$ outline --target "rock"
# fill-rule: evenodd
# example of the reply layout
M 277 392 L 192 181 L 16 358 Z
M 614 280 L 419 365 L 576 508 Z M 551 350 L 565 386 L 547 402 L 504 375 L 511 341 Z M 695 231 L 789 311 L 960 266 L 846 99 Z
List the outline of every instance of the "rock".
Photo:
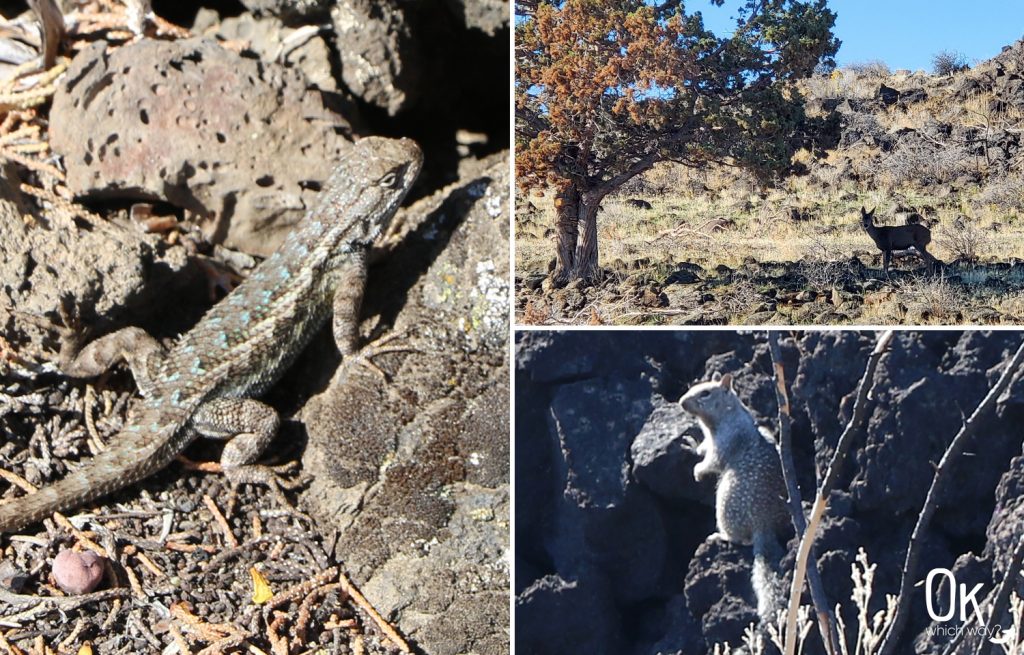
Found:
M 561 453 L 560 472 L 566 501 L 581 508 L 608 508 L 620 506 L 625 500 L 628 471 L 624 458 L 650 411 L 650 402 L 645 391 L 651 384 L 643 380 L 606 382 L 596 379 L 561 385 L 550 401 L 550 430 L 557 438 Z M 593 403 L 594 398 L 602 398 L 600 403 Z
M 62 549 L 53 560 L 52 572 L 54 580 L 59 587 L 68 594 L 77 595 L 88 593 L 96 589 L 104 575 L 104 569 L 101 558 L 95 553 L 91 551 L 76 552 L 69 549 Z
M 331 9 L 330 16 L 336 37 L 333 45 L 339 55 L 342 83 L 359 98 L 392 116 L 413 111 L 443 122 L 459 116 L 459 127 L 465 128 L 465 122 L 478 123 L 495 119 L 502 108 L 507 116 L 508 85 L 497 80 L 489 71 L 508 59 L 509 20 L 508 5 L 500 0 L 435 0 L 413 3 L 396 0 L 338 0 Z M 435 131 L 439 124 L 431 122 L 430 129 Z
M 924 89 L 917 88 L 919 89 L 912 89 L 900 92 L 898 97 L 900 106 L 904 108 L 912 104 L 923 102 L 928 99 L 928 95 Z
M 44 216 L 34 217 L 17 187 L 19 182 L 12 166 L 5 166 L 0 177 L 0 275 L 3 303 L 22 312 L 59 321 L 58 310 L 63 306 L 83 323 L 101 330 L 109 329 L 114 322 L 149 326 L 157 336 L 171 336 L 197 309 L 187 298 L 206 298 L 206 282 L 195 266 L 190 267 L 185 248 L 166 244 L 155 234 L 144 234 L 138 227 L 123 220 L 95 223 L 93 219 L 81 219 L 73 209 L 54 208 Z M 17 320 L 7 326 L 6 338 L 16 343 L 27 340 L 39 347 L 51 339 L 52 334 L 26 321 Z M 7 313 L 3 323 L 12 320 Z M 83 221 L 84 230 L 76 221 Z
M 516 619 L 531 628 L 527 630 L 516 630 L 516 652 L 540 655 L 555 655 L 574 652 L 610 655 L 621 652 L 622 631 L 620 627 L 619 612 L 605 582 L 567 581 L 553 574 L 536 581 L 534 585 L 522 592 L 516 599 Z M 558 617 L 559 621 L 552 621 L 551 617 Z M 595 622 L 595 617 L 603 618 Z
M 337 362 L 331 334 L 324 334 L 294 366 L 294 384 L 311 393 L 328 385 L 299 411 L 309 439 L 302 463 L 314 480 L 302 499 L 326 530 L 338 530 L 337 555 L 373 605 L 390 617 L 426 653 L 502 652 L 507 647 L 509 440 L 494 437 L 508 432 L 508 157 L 507 153 L 480 161 L 458 184 L 416 203 L 400 215 L 398 240 L 389 256 L 371 269 L 364 315 L 394 318 L 393 332 L 414 351 L 379 356 L 374 362 L 388 372 L 388 380 L 359 370 L 341 371 L 331 381 L 324 380 Z
M 240 56 L 205 38 L 192 38 L 179 41 L 143 40 L 107 53 L 105 43 L 97 43 L 77 53 L 55 95 L 50 117 L 50 141 L 54 150 L 65 157 L 68 187 L 78 195 L 170 202 L 194 215 L 208 239 L 253 253 L 269 255 L 306 211 L 330 172 L 330 165 L 350 143 L 337 130 L 350 127 L 344 118 L 327 108 L 319 92 L 312 90 L 300 71 Z
M 1020 526 L 1024 526 L 1024 508 L 1018 500 L 1024 495 L 1024 455 L 1019 454 L 1010 461 L 1008 469 L 1001 478 L 996 488 L 996 504 L 990 521 L 986 529 L 986 543 L 984 555 L 992 560 L 993 580 L 1003 580 L 1014 549 L 1024 535 Z M 1019 401 L 1011 411 L 1014 416 L 1021 415 L 1021 405 Z M 1024 582 L 1018 585 L 1017 594 L 1024 593 Z
M 342 81 L 355 95 L 393 115 L 415 104 L 421 91 L 422 69 L 421 62 L 428 61 L 437 64 L 437 58 L 428 58 L 422 55 L 420 44 L 411 25 L 414 8 L 392 0 L 372 3 L 364 0 L 342 0 L 332 8 L 331 17 L 336 37 L 335 44 L 341 61 Z
M 654 308 L 664 307 L 668 305 L 668 297 L 656 289 L 645 288 L 637 302 L 643 307 Z
M 261 60 L 268 62 L 277 61 L 288 66 L 293 66 L 302 72 L 311 84 L 324 91 L 339 92 L 338 85 L 331 71 L 331 53 L 327 42 L 322 34 L 316 33 L 292 43 L 298 35 L 297 28 L 287 27 L 279 16 L 280 12 L 262 12 L 273 14 L 261 18 L 248 13 L 222 19 L 216 11 L 203 7 L 198 13 L 192 28 L 193 32 L 209 37 L 215 35 L 220 39 L 245 43 L 248 50 L 258 55 Z M 353 97 L 337 96 L 345 99 L 344 115 L 353 123 L 358 114 Z M 313 2 L 286 2 L 285 4 L 299 10 L 303 4 L 317 4 Z
M 707 481 L 702 485 L 693 479 L 693 468 L 701 459 L 692 448 L 686 447 L 683 435 L 687 435 L 698 443 L 703 437 L 696 420 L 676 403 L 669 402 L 657 394 L 651 399 L 653 408 L 649 417 L 630 446 L 630 458 L 632 462 L 632 476 L 641 484 L 658 496 L 672 500 L 691 501 L 702 501 L 713 496 L 713 486 Z
M 875 94 L 875 98 L 881 100 L 884 105 L 894 105 L 899 99 L 900 94 L 897 90 L 884 84 L 881 84 Z
M 672 284 L 693 284 L 701 281 L 701 276 L 704 272 L 703 268 L 696 264 L 682 263 L 667 277 L 664 283 L 666 287 Z
M 317 14 L 325 12 L 332 2 L 328 0 L 240 0 L 241 4 L 257 15 L 266 14 L 292 20 L 314 18 Z

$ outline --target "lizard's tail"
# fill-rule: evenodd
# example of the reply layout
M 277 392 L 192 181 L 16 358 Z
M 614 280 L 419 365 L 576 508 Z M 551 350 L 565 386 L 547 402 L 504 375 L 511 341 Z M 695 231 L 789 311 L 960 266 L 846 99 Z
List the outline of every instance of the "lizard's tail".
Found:
M 138 434 L 121 433 L 113 438 L 111 446 L 59 481 L 30 494 L 0 504 L 0 533 L 8 533 L 44 519 L 53 513 L 74 508 L 134 483 L 167 465 L 176 453 L 154 433 L 148 433 L 143 443 L 152 445 L 133 448 L 125 446 L 138 438 Z
M 757 602 L 757 610 L 762 626 L 773 624 L 776 620 L 778 614 L 784 607 L 780 580 L 776 568 L 782 554 L 774 534 L 759 532 L 753 536 L 753 561 L 752 584 Z

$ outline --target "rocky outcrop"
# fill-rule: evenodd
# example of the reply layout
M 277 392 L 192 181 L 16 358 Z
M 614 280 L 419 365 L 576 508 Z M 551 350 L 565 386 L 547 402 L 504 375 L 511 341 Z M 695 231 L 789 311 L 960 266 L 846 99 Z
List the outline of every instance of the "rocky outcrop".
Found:
M 516 522 L 517 527 L 516 578 L 517 645 L 532 653 L 561 653 L 556 644 L 587 644 L 590 653 L 703 653 L 717 643 L 740 644 L 743 629 L 756 618 L 750 580 L 751 548 L 707 539 L 714 530 L 713 495 L 692 480 L 694 424 L 673 403 L 690 384 L 718 372 L 734 372 L 737 392 L 763 426 L 773 429 L 776 411 L 770 361 L 762 335 L 712 331 L 681 333 L 580 332 L 520 334 L 517 339 Z M 880 365 L 864 431 L 846 458 L 817 540 L 818 561 L 830 603 L 840 603 L 851 640 L 856 629 L 850 568 L 860 547 L 876 565 L 871 613 L 880 609 L 884 594 L 897 592 L 906 545 L 938 462 L 966 414 L 980 401 L 1021 339 L 1015 332 L 900 332 Z M 1024 416 L 1024 385 L 1018 382 L 984 424 L 955 469 L 950 493 L 941 500 L 925 542 L 919 569 L 951 568 L 965 583 L 976 579 L 988 594 L 1002 579 L 1011 546 L 1020 539 L 1021 463 L 1024 459 L 1018 427 Z M 794 457 L 803 497 L 809 499 L 851 412 L 853 395 L 875 337 L 871 332 L 814 332 L 783 340 L 783 357 L 791 389 Z M 909 650 L 930 625 L 921 589 L 916 587 L 903 648 Z M 791 571 L 795 540 L 790 541 L 782 569 Z M 822 652 L 815 642 L 805 652 Z

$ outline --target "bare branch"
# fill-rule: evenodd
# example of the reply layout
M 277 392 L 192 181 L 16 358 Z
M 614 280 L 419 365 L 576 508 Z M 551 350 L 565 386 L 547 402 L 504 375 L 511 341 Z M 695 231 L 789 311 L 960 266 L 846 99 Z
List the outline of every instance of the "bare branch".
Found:
M 995 598 L 992 603 L 991 612 L 983 635 L 992 635 L 1008 603 L 1011 591 L 1015 588 L 1024 556 L 1024 536 L 1021 536 L 1013 552 L 1008 566 Z M 975 655 L 983 655 L 991 651 L 994 645 L 990 639 L 981 639 L 977 649 Z
M 969 438 L 973 436 L 983 418 L 993 409 L 1002 393 L 1006 390 L 1024 361 L 1024 343 L 1022 343 L 993 386 L 951 441 L 937 467 L 923 507 L 911 536 L 904 565 L 895 616 L 880 650 L 880 655 L 892 655 L 906 622 L 910 598 L 924 534 L 936 509 L 938 500 L 949 478 L 945 473 L 951 470 L 954 463 L 961 453 Z
M 797 536 L 802 539 L 807 528 L 793 462 L 791 440 L 791 414 L 781 353 L 777 331 L 769 331 L 767 339 L 772 360 L 778 409 L 779 439 L 777 446 L 788 493 L 788 507 Z M 796 623 L 805 569 L 818 620 L 819 633 L 829 653 L 838 653 L 838 635 L 835 622 L 813 553 L 809 550 L 810 557 L 798 562 L 794 571 L 787 616 L 785 654 L 792 655 L 795 651 L 798 634 Z
M 838 478 L 840 468 L 851 445 L 853 436 L 859 431 L 866 417 L 867 400 L 874 388 L 874 374 L 881 357 L 886 353 L 894 334 L 892 331 L 886 331 L 879 338 L 869 358 L 863 375 L 858 386 L 857 394 L 854 404 L 852 415 L 838 441 L 818 493 L 818 498 L 823 499 L 825 503 Z

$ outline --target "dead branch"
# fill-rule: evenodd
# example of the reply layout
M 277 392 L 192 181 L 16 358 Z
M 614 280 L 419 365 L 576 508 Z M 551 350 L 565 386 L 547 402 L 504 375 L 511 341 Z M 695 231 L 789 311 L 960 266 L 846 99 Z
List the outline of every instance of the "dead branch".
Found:
M 778 408 L 779 438 L 777 445 L 788 494 L 788 507 L 797 536 L 802 538 L 807 528 L 793 462 L 791 440 L 791 414 L 784 370 L 777 331 L 769 331 L 767 339 L 773 366 L 776 396 Z M 828 653 L 838 653 L 838 636 L 835 620 L 818 570 L 816 557 L 809 551 L 810 557 L 796 563 L 787 614 L 785 653 L 791 655 L 795 652 L 797 637 L 796 623 L 805 570 L 818 619 L 819 632 Z
M 880 655 L 892 655 L 906 622 L 910 596 L 914 585 L 913 581 L 920 555 L 922 540 L 937 506 L 938 498 L 942 493 L 949 478 L 947 473 L 961 454 L 968 439 L 974 435 L 982 418 L 996 405 L 999 398 L 1014 378 L 1024 359 L 1024 342 L 1022 342 L 999 378 L 951 441 L 937 467 L 923 507 L 911 536 L 903 570 L 895 615 L 881 648 Z

